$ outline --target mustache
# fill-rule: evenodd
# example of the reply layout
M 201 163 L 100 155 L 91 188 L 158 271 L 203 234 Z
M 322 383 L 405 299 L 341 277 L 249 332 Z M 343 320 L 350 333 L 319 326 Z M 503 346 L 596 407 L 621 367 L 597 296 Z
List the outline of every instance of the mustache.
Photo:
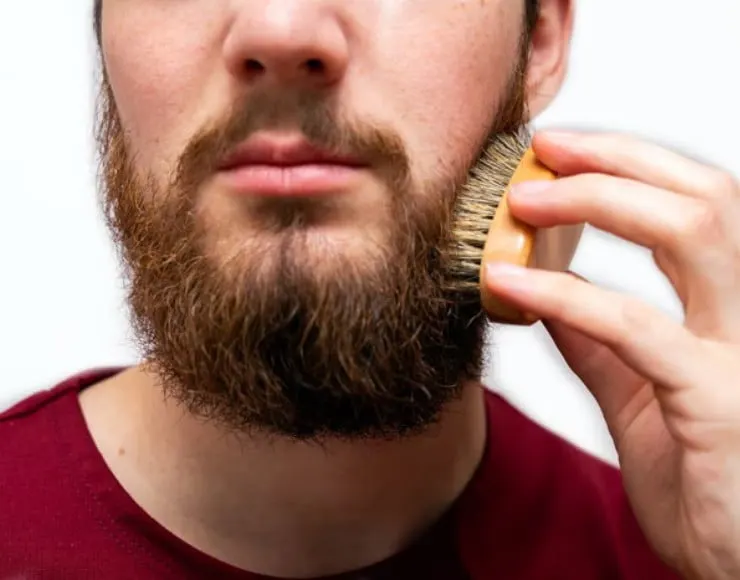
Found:
M 409 180 L 410 161 L 401 137 L 391 129 L 374 122 L 348 118 L 340 115 L 329 97 L 319 92 L 262 90 L 251 94 L 237 101 L 225 115 L 203 128 L 192 137 L 178 160 L 175 175 L 175 185 L 187 190 L 193 190 L 216 171 L 221 162 L 233 149 L 256 133 L 263 131 L 298 131 L 311 145 L 334 154 L 354 156 L 362 159 L 379 172 L 394 190 L 401 190 Z

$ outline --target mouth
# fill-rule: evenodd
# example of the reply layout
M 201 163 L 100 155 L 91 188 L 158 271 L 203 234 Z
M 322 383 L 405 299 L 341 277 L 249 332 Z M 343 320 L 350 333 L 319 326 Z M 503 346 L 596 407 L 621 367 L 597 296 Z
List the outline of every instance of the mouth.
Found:
M 262 133 L 254 136 L 233 149 L 219 167 L 218 173 L 231 191 L 238 195 L 273 197 L 299 197 L 332 195 L 349 191 L 357 186 L 362 174 L 368 167 L 368 163 L 356 156 L 345 155 L 315 147 L 300 135 L 283 135 Z

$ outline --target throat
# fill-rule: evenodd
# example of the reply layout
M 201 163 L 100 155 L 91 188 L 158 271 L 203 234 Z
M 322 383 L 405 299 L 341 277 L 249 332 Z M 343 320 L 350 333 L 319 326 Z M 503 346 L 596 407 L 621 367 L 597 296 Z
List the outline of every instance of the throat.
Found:
M 109 469 L 139 506 L 179 540 L 220 561 L 254 573 L 278 577 L 306 578 L 326 576 L 363 568 L 394 556 L 420 539 L 448 511 L 472 478 L 484 452 L 486 427 L 482 385 L 473 383 L 464 386 L 461 398 L 450 403 L 437 423 L 423 433 L 394 441 L 327 441 L 321 445 L 284 439 L 226 434 L 213 425 L 190 415 L 159 391 L 154 377 L 135 367 L 85 391 L 79 399 L 93 439 Z

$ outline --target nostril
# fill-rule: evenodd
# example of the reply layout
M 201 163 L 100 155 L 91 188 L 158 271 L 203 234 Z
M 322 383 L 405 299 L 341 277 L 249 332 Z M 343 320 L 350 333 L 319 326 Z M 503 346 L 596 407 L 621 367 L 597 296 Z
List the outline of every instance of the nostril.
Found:
M 303 61 L 300 70 L 311 76 L 323 76 L 327 71 L 327 67 L 324 61 L 319 58 L 311 58 Z M 262 61 L 252 58 L 243 60 L 243 70 L 250 76 L 259 76 L 266 72 L 268 68 Z
M 247 72 L 252 73 L 258 73 L 262 72 L 266 69 L 263 64 L 257 60 L 253 59 L 247 59 L 245 63 L 245 68 Z
M 306 60 L 305 65 L 306 70 L 310 73 L 323 73 L 325 70 L 325 64 L 319 59 L 314 58 Z

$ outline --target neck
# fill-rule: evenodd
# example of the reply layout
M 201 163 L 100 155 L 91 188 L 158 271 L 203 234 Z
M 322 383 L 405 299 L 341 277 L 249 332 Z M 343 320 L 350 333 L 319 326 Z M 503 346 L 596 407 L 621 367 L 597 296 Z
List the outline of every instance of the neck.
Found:
M 481 458 L 486 440 L 482 390 L 476 383 L 465 387 L 463 397 L 448 406 L 438 423 L 423 434 L 395 441 L 329 441 L 320 445 L 265 437 L 228 435 L 209 424 L 185 413 L 174 401 L 163 398 L 154 378 L 136 367 L 84 392 L 80 400 L 95 442 L 117 478 L 140 506 L 169 530 L 203 552 L 228 563 L 260 574 L 297 578 L 323 576 L 360 568 L 378 562 L 404 549 L 440 518 L 466 487 Z

